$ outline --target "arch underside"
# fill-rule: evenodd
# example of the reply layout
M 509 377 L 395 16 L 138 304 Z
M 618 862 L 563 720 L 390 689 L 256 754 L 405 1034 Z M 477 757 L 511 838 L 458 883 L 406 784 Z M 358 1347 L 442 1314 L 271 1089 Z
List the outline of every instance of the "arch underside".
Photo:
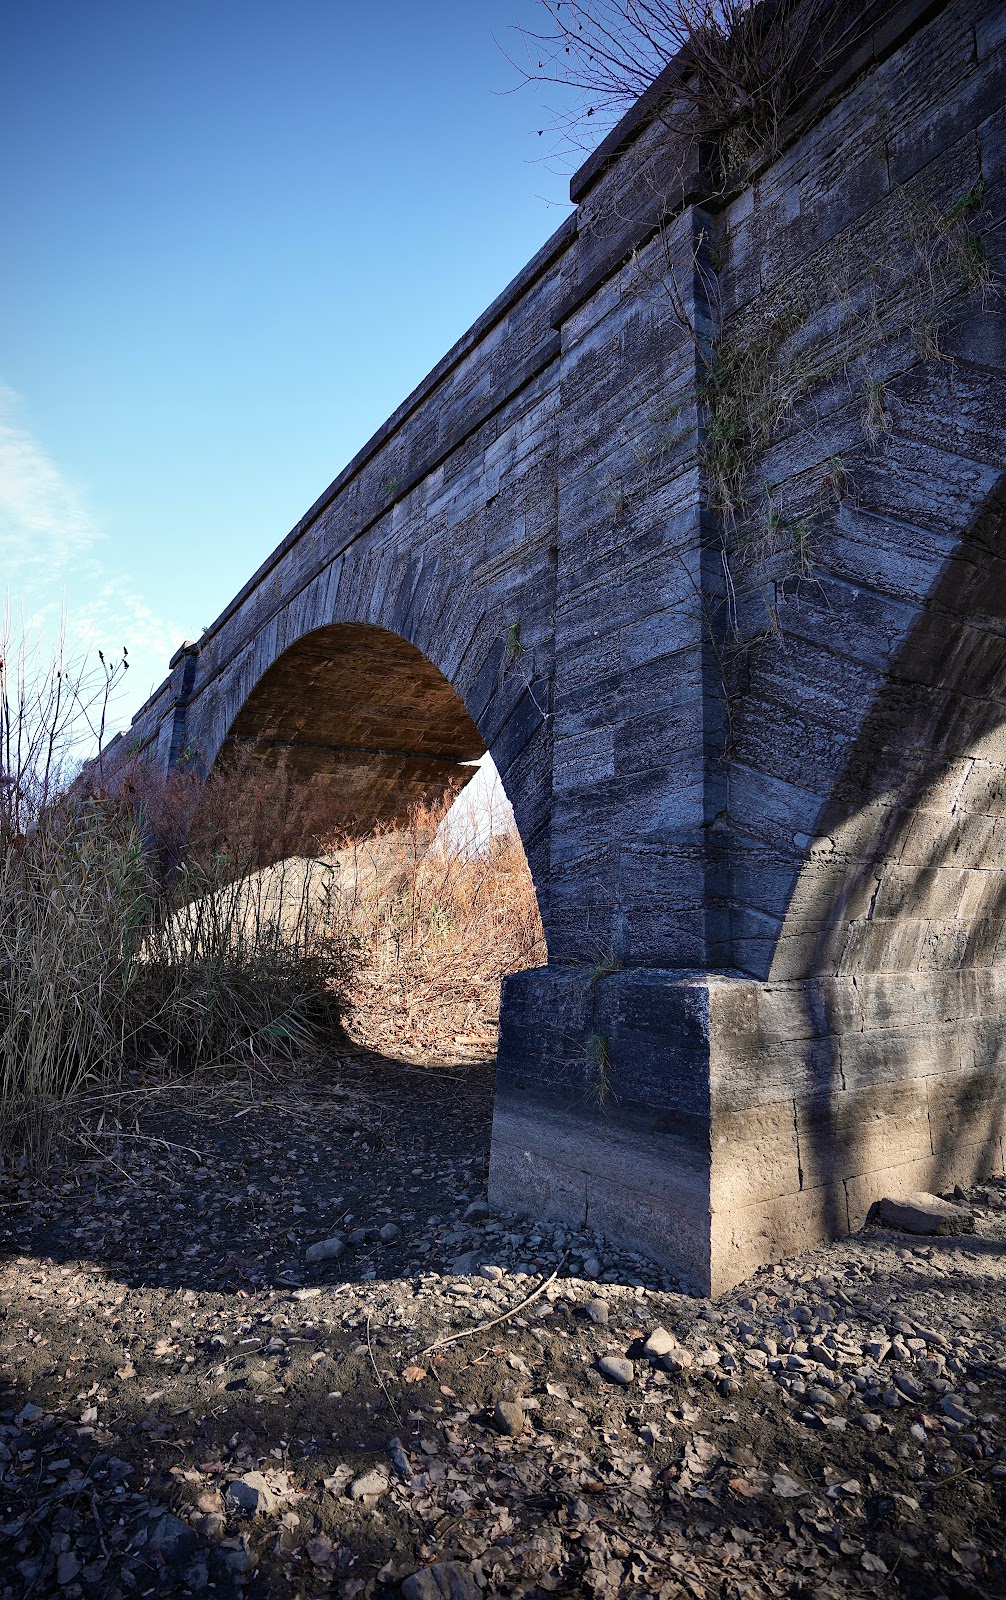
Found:
M 292 782 L 313 788 L 319 799 L 318 811 L 333 832 L 361 836 L 382 827 L 401 825 L 415 804 L 438 804 L 455 796 L 469 780 L 487 747 L 458 694 L 437 667 L 417 647 L 386 629 L 363 623 L 340 623 L 317 628 L 293 644 L 264 672 L 231 725 L 223 750 L 243 748 L 265 763 L 283 763 Z

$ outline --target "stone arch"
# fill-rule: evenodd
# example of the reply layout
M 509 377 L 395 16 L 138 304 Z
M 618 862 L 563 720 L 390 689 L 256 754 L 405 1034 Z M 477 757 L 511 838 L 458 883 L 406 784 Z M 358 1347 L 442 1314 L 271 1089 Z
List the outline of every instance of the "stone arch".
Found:
M 484 752 L 490 752 L 513 810 L 547 931 L 549 832 L 551 817 L 551 721 L 548 711 L 552 643 L 543 621 L 550 616 L 550 598 L 527 585 L 509 598 L 502 579 L 495 594 L 475 589 L 456 568 L 430 556 L 361 545 L 349 551 L 258 620 L 248 643 L 249 620 L 238 609 L 215 628 L 212 640 L 199 649 L 177 748 L 195 752 L 202 772 L 208 772 L 231 741 L 271 739 L 308 773 L 329 761 L 356 794 L 345 819 L 355 826 L 401 818 L 401 806 L 459 790 Z M 507 649 L 507 618 L 511 610 L 523 620 L 520 656 Z M 342 696 L 345 704 L 335 714 L 326 703 Z M 363 800 L 369 783 L 372 790 L 372 816 Z M 232 629 L 238 647 L 227 649 Z M 260 605 L 260 588 L 248 605 Z
M 283 761 L 293 783 L 313 786 L 326 822 L 338 832 L 364 835 L 379 827 L 403 823 L 411 806 L 452 800 L 472 776 L 487 747 L 461 699 L 438 668 L 417 647 L 392 631 L 371 623 L 330 623 L 304 633 L 263 672 L 229 727 L 221 752 L 249 746 L 258 760 Z

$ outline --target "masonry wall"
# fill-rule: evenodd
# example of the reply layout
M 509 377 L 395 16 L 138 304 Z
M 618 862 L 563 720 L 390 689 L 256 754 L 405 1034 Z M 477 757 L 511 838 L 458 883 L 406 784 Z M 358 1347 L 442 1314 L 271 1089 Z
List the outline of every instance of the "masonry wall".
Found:
M 727 329 L 804 302 L 782 359 L 826 369 L 781 421 L 754 471 L 790 523 L 806 521 L 810 571 L 796 574 L 777 552 L 739 563 L 738 613 L 749 640 L 744 691 L 735 701 L 731 788 L 733 968 L 763 978 L 749 1032 L 728 1023 L 712 1071 L 714 1199 L 736 1267 L 861 1224 L 874 1200 L 894 1188 L 939 1190 L 1003 1168 L 1004 1095 L 1002 1025 L 1004 627 L 1002 476 L 1006 461 L 1002 309 L 996 284 L 1006 266 L 1002 148 L 1004 23 L 1000 7 L 946 6 L 837 106 L 723 216 Z M 989 264 L 968 286 L 959 253 L 964 235 Z M 974 195 L 967 222 L 949 220 Z M 766 589 L 775 615 L 765 629 Z
M 301 521 L 139 716 L 131 742 L 162 761 L 213 761 L 234 731 L 250 739 L 267 727 L 328 749 L 334 783 L 350 759 L 325 707 L 345 676 L 337 642 L 364 625 L 413 645 L 465 706 L 473 743 L 491 749 L 513 802 L 543 907 L 551 966 L 510 981 L 504 999 L 491 1183 L 500 1201 L 579 1222 L 586 1218 L 662 1258 L 701 1287 L 722 1287 L 771 1257 L 857 1225 L 880 1190 L 938 1186 L 1002 1167 L 1003 708 L 1006 704 L 1002 486 L 1006 469 L 1006 244 L 1006 17 L 991 0 L 892 7 L 796 113 L 779 155 L 725 189 L 667 104 L 673 69 L 573 179 L 574 215 Z M 418 793 L 422 763 L 360 753 L 352 770 L 356 794 L 371 780 L 386 810 Z M 447 739 L 449 712 L 414 735 Z
M 519 1021 L 504 1053 L 494 1161 L 500 1192 L 528 1196 L 550 1174 L 552 1211 L 615 1224 L 643 1249 L 668 1241 L 668 1259 L 706 1287 L 723 1288 L 764 1261 L 860 1225 L 881 1192 L 942 1188 L 1003 1168 L 1001 691 L 1004 653 L 998 488 L 1004 469 L 1003 316 L 994 285 L 1003 272 L 1003 23 L 997 7 L 930 7 L 900 38 L 872 41 L 872 58 L 782 157 L 724 204 L 707 192 L 665 130 L 650 128 L 638 142 L 664 140 L 663 191 L 639 177 L 652 166 L 646 147 L 600 171 L 581 200 L 580 260 L 596 278 L 600 238 L 621 249 L 631 211 L 641 240 L 634 258 L 592 289 L 576 316 L 598 343 L 639 305 L 660 297 L 692 335 L 700 412 L 688 411 L 670 381 L 643 416 L 626 407 L 627 434 L 606 428 L 621 514 L 593 513 L 582 497 L 576 522 L 591 529 L 591 558 L 632 573 L 632 552 L 649 542 L 653 556 L 642 626 L 654 648 L 645 671 L 669 690 L 651 750 L 660 803 L 638 839 L 618 814 L 609 859 L 578 860 L 557 891 L 582 926 L 609 907 L 612 962 L 640 972 L 596 973 L 576 993 L 580 1028 L 549 1031 L 545 1013 L 571 1010 L 520 979 L 521 1005 L 549 1042 L 537 1051 Z M 609 796 L 618 793 L 621 708 L 633 636 L 609 590 L 574 607 L 588 644 L 581 704 L 594 759 L 617 752 L 605 774 Z M 783 393 L 767 432 L 748 446 L 742 506 L 717 519 L 715 371 L 702 349 L 702 301 L 714 308 L 749 416 L 765 405 L 770 381 Z M 637 375 L 612 339 L 595 368 L 592 414 Z M 581 1123 L 567 1140 L 535 1130 L 563 1114 L 553 1086 L 562 1074 Z M 557 651 L 556 774 L 564 757 L 562 676 L 577 657 L 575 635 Z M 705 1249 L 681 1239 L 681 1218 L 707 1211 Z M 673 494 L 695 477 L 675 547 Z M 967 282 L 963 250 L 980 250 L 988 268 Z M 598 1107 L 597 1050 L 604 1050 L 603 1103 Z M 576 350 L 564 325 L 564 374 Z M 679 744 L 680 771 L 661 761 Z

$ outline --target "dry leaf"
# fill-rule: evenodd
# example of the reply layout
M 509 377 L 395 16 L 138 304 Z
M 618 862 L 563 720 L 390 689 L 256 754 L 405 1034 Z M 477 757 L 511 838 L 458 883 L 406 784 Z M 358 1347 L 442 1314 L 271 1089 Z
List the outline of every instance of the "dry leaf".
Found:
M 404 1370 L 402 1374 L 403 1381 L 410 1384 L 419 1382 L 427 1377 L 427 1370 L 417 1365 L 409 1365 Z
M 761 1486 L 750 1479 L 742 1477 L 736 1477 L 728 1480 L 728 1488 L 745 1498 L 757 1498 L 761 1491 Z
M 861 1565 L 866 1571 L 882 1574 L 886 1574 L 888 1570 L 887 1565 L 882 1558 L 868 1551 L 864 1551 L 861 1556 Z
M 774 1491 L 779 1497 L 787 1499 L 805 1496 L 809 1492 L 803 1488 L 791 1477 L 784 1473 L 778 1473 L 773 1476 L 772 1481 Z

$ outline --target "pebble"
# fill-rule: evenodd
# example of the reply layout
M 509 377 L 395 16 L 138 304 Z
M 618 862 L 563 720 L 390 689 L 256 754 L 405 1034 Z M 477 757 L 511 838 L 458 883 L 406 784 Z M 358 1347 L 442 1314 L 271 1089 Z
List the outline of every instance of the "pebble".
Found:
M 388 1452 L 399 1476 L 405 1483 L 412 1483 L 413 1475 L 410 1463 L 398 1436 L 389 1439 L 388 1446 Z
M 908 1374 L 899 1372 L 895 1375 L 894 1382 L 897 1389 L 909 1399 L 918 1402 L 924 1398 L 925 1392 L 922 1386 Z
M 491 1264 L 484 1264 L 479 1269 L 479 1276 L 492 1283 L 500 1283 L 505 1275 L 503 1269 L 497 1265 Z
M 222 1558 L 230 1571 L 236 1578 L 241 1579 L 254 1570 L 258 1563 L 258 1554 L 247 1542 L 243 1542 L 238 1548 L 226 1549 L 222 1551 Z
M 518 1437 L 525 1431 L 526 1419 L 522 1408 L 517 1402 L 499 1401 L 494 1408 L 493 1417 L 493 1424 L 496 1430 L 503 1435 L 514 1438 Z
M 231 1482 L 226 1492 L 226 1500 L 232 1508 L 248 1510 L 256 1514 L 269 1513 L 277 1504 L 277 1496 L 260 1472 L 251 1471 Z
M 866 1431 L 870 1433 L 878 1433 L 884 1424 L 879 1414 L 871 1412 L 863 1412 L 857 1420 L 859 1425 Z
M 588 1302 L 586 1309 L 586 1314 L 591 1322 L 597 1325 L 607 1325 L 609 1320 L 609 1313 L 606 1301 L 595 1298 Z
M 389 1480 L 385 1473 L 375 1468 L 360 1475 L 349 1484 L 348 1492 L 349 1498 L 355 1501 L 377 1500 L 385 1494 L 389 1487 Z
M 446 1561 L 421 1568 L 405 1579 L 401 1587 L 403 1600 L 479 1600 L 481 1592 L 475 1583 L 471 1568 L 458 1562 Z
M 629 1385 L 633 1380 L 635 1375 L 633 1362 L 627 1358 L 611 1355 L 600 1357 L 597 1363 L 598 1371 L 612 1382 L 621 1385 Z
M 940 1403 L 941 1411 L 953 1421 L 962 1424 L 969 1424 L 975 1422 L 975 1415 L 965 1407 L 958 1396 L 950 1394 L 944 1396 Z
M 452 1264 L 451 1271 L 455 1276 L 472 1276 L 479 1274 L 483 1259 L 483 1252 L 476 1249 L 467 1252 L 456 1258 Z
M 661 1363 L 666 1370 L 676 1375 L 692 1367 L 694 1363 L 693 1353 L 685 1347 L 678 1347 L 661 1357 Z
M 583 1273 L 585 1277 L 592 1280 L 596 1280 L 600 1274 L 600 1265 L 596 1256 L 591 1255 L 586 1258 L 583 1263 Z
M 645 1352 L 648 1356 L 659 1358 L 677 1349 L 677 1341 L 667 1330 L 658 1326 L 651 1331 L 643 1346 Z
M 393 1222 L 389 1222 L 380 1228 L 379 1237 L 381 1242 L 386 1244 L 391 1242 L 400 1236 L 401 1232 L 400 1226 Z
M 481 1220 L 490 1216 L 491 1209 L 487 1201 L 478 1198 L 468 1206 L 464 1214 L 465 1221 Z
M 316 1242 L 307 1248 L 306 1255 L 307 1262 L 312 1264 L 329 1260 L 338 1260 L 345 1253 L 346 1247 L 345 1242 L 339 1236 L 334 1236 L 328 1239 Z

